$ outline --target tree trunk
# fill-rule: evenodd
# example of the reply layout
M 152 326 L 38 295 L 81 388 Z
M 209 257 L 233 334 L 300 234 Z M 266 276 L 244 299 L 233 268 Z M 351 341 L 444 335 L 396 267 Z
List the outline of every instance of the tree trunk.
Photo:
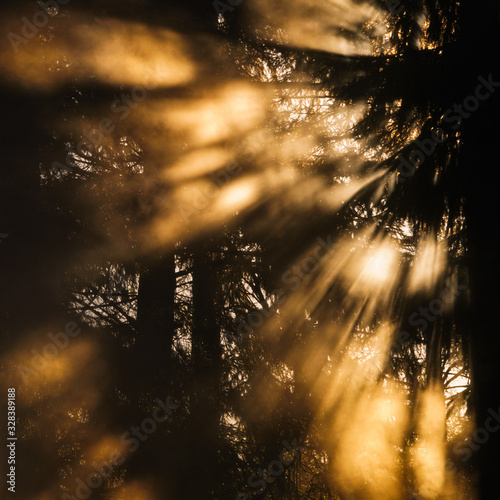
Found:
M 158 398 L 164 403 L 169 396 L 173 403 L 179 403 L 172 393 L 174 385 L 172 346 L 175 329 L 175 297 L 176 285 L 175 262 L 173 252 L 145 263 L 139 282 L 137 324 L 138 334 L 135 347 L 132 351 L 131 365 L 123 376 L 127 381 L 126 388 L 131 401 L 130 414 L 122 416 L 131 424 L 139 426 L 144 418 L 151 416 L 144 402 L 151 404 Z M 127 463 L 127 472 L 128 480 L 154 478 L 155 485 L 168 495 L 176 482 L 175 466 L 178 451 L 171 441 L 176 419 L 180 417 L 173 411 L 170 419 L 159 423 L 154 433 L 131 454 Z
M 467 239 L 470 277 L 471 312 L 470 325 L 473 400 L 476 422 L 471 446 L 476 452 L 473 462 L 480 500 L 491 499 L 500 488 L 500 477 L 498 473 L 500 466 L 500 431 L 489 431 L 488 427 L 497 428 L 497 422 L 493 421 L 490 412 L 498 413 L 500 406 L 500 339 L 497 314 L 499 298 L 500 268 L 498 257 L 497 236 L 499 231 L 498 206 L 498 186 L 491 176 L 499 164 L 498 153 L 500 102 L 500 88 L 496 88 L 488 99 L 480 103 L 480 108 L 464 121 L 462 128 L 462 173 L 466 196 Z M 465 5 L 465 18 L 469 24 L 463 28 L 470 58 L 465 59 L 475 69 L 476 79 L 480 75 L 486 79 L 492 73 L 494 82 L 500 82 L 499 60 L 497 36 L 498 30 L 498 6 L 491 5 L 486 10 L 476 4 Z
M 216 498 L 216 492 L 224 479 L 220 461 L 222 443 L 220 422 L 222 413 L 221 398 L 221 379 L 222 375 L 220 330 L 217 319 L 219 312 L 216 293 L 218 285 L 215 265 L 210 255 L 201 250 L 194 253 L 193 274 L 193 314 L 192 347 L 193 386 L 190 407 L 189 467 L 192 477 L 197 479 L 186 485 L 185 498 Z

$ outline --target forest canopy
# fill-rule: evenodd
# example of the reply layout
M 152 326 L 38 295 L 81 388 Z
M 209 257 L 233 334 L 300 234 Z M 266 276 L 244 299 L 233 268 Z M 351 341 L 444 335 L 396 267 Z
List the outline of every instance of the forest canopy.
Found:
M 2 3 L 1 14 L 2 165 L 0 169 L 0 245 L 1 383 L 8 444 L 6 497 L 15 491 L 22 499 L 190 500 L 307 499 L 315 500 L 492 499 L 498 490 L 500 410 L 500 344 L 497 333 L 496 187 L 489 174 L 496 167 L 500 84 L 498 31 L 500 15 L 499 1 L 443 0 L 288 0 L 189 0 L 185 2 L 48 0 Z

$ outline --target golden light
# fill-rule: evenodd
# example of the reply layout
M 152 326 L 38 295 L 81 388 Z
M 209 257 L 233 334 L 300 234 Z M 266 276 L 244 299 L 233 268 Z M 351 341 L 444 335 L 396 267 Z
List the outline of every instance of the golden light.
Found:
M 421 238 L 410 273 L 409 278 L 408 289 L 410 293 L 415 293 L 419 291 L 432 291 L 446 264 L 446 255 L 442 244 L 437 241 L 435 235 L 432 234 L 426 237 Z
M 228 180 L 231 176 L 227 172 L 227 167 L 231 164 L 233 156 L 231 151 L 226 149 L 212 147 L 214 148 L 204 148 L 190 152 L 184 155 L 176 162 L 163 170 L 162 176 L 166 181 L 174 183 L 178 182 L 182 182 L 196 178 L 220 169 L 226 172 Z
M 49 89 L 75 77 L 85 79 L 94 74 L 100 81 L 120 85 L 141 85 L 151 88 L 184 85 L 192 81 L 197 75 L 197 68 L 189 55 L 189 42 L 179 34 L 167 29 L 153 29 L 140 23 L 109 19 L 100 19 L 97 24 L 80 13 L 72 12 L 70 19 L 55 18 L 51 19 L 51 24 L 57 36 L 56 40 L 32 42 L 22 46 L 16 53 L 8 43 L 3 46 L 5 50 L 0 50 L 0 67 L 12 79 L 24 86 L 42 89 Z M 6 30 L 11 24 L 15 33 L 18 29 L 18 18 L 6 23 Z M 102 40 L 106 40 L 106 47 L 103 51 Z
M 332 483 L 350 498 L 379 499 L 397 500 L 401 498 L 402 486 L 399 464 L 402 458 L 402 450 L 405 430 L 408 422 L 408 412 L 401 389 L 393 384 L 386 384 L 386 388 L 379 384 L 373 387 L 357 393 L 350 401 L 339 407 L 339 415 L 343 413 L 343 419 L 332 422 L 332 435 L 339 436 L 332 449 Z
M 15 83 L 39 90 L 50 90 L 77 79 L 84 83 L 89 76 L 115 88 L 138 85 L 162 88 L 175 87 L 175 92 L 151 93 L 127 118 L 111 115 L 110 103 L 99 104 L 98 114 L 114 116 L 115 138 L 138 138 L 143 172 L 158 172 L 158 177 L 145 181 L 162 188 L 151 204 L 154 219 L 138 229 L 138 253 L 167 248 L 214 233 L 239 214 L 259 206 L 265 208 L 254 226 L 286 234 L 296 217 L 322 210 L 333 214 L 370 183 L 376 183 L 372 202 L 382 199 L 388 189 L 397 189 L 396 174 L 365 172 L 366 161 L 380 153 L 375 146 L 367 153 L 363 141 L 346 136 L 327 145 L 325 138 L 346 133 L 366 113 L 366 103 L 345 106 L 309 87 L 305 91 L 314 97 L 299 96 L 276 106 L 275 85 L 250 83 L 229 72 L 227 77 L 202 78 L 213 70 L 186 36 L 174 31 L 123 20 L 101 19 L 90 25 L 84 16 L 75 12 L 69 19 L 54 19 L 55 39 L 40 43 L 33 41 L 18 54 L 0 48 L 0 66 Z M 309 345 L 307 354 L 293 346 L 285 362 L 269 368 L 282 385 L 296 383 L 298 365 L 310 384 L 315 414 L 328 433 L 331 482 L 350 498 L 399 500 L 403 490 L 402 469 L 410 419 L 407 388 L 390 377 L 386 365 L 397 325 L 389 322 L 401 274 L 402 248 L 388 231 L 382 234 L 375 225 L 361 230 L 359 225 L 330 252 L 314 243 L 291 263 L 288 271 L 299 266 L 299 273 L 291 274 L 278 285 L 287 290 L 286 301 L 258 333 L 266 340 L 278 338 L 290 324 L 296 333 L 304 324 L 304 317 L 327 311 L 334 327 L 316 326 L 321 338 Z M 352 0 L 293 0 L 279 3 L 257 0 L 248 9 L 267 24 L 255 29 L 262 40 L 286 39 L 286 44 L 348 55 L 373 54 L 372 39 L 358 27 L 369 22 L 375 32 L 382 13 L 367 2 Z M 62 404 L 53 404 L 52 411 L 64 414 L 58 430 L 68 431 L 89 421 L 80 416 L 97 405 L 103 391 L 95 383 L 97 371 L 103 380 L 105 375 L 98 361 L 97 344 L 77 340 L 39 370 L 21 394 L 33 406 L 37 398 L 54 398 L 66 390 Z M 446 488 L 446 405 L 442 386 L 433 384 L 420 395 L 415 438 L 410 451 L 411 465 L 420 494 L 428 500 L 440 498 Z M 408 292 L 432 291 L 446 267 L 446 251 L 434 233 L 420 239 L 408 278 Z M 155 500 L 161 496 L 146 482 L 125 481 L 118 490 L 109 492 L 111 500 Z M 116 435 L 97 435 L 85 452 L 86 462 L 107 460 L 112 451 L 124 449 Z M 304 175 L 302 160 L 324 155 L 336 170 L 327 183 L 321 174 Z M 265 411 L 282 404 L 282 394 L 272 390 L 263 376 L 261 387 L 255 382 Z M 76 137 L 93 126 L 91 113 L 58 125 Z M 30 360 L 25 350 L 19 349 L 3 359 L 13 371 Z M 268 132 L 282 113 L 298 128 L 286 127 L 281 136 Z M 251 160 L 239 162 L 237 172 L 229 167 L 250 151 Z M 416 124 L 406 140 L 416 138 Z M 310 127 L 310 116 L 321 115 Z M 82 374 L 89 365 L 94 372 Z M 219 178 L 209 174 L 224 172 Z
M 189 57 L 189 44 L 182 36 L 168 29 L 155 29 L 140 23 L 109 19 L 105 19 L 91 26 L 74 26 L 74 34 L 82 40 L 81 47 L 89 47 L 88 53 L 83 56 L 83 63 L 97 73 L 97 77 L 112 84 L 143 85 L 155 87 L 161 87 L 188 84 L 196 75 L 196 67 L 194 63 Z M 106 50 L 101 49 L 102 40 L 106 40 Z
M 99 441 L 89 448 L 86 453 L 87 461 L 89 464 L 95 461 L 99 463 L 103 461 L 109 461 L 110 456 L 119 453 L 125 456 L 126 451 L 126 447 L 118 436 L 107 435 L 100 437 Z
M 446 408 L 443 388 L 441 384 L 434 383 L 421 393 L 421 402 L 417 418 L 417 436 L 416 441 L 411 450 L 413 467 L 419 492 L 425 499 L 435 499 L 439 498 L 445 485 L 446 443 Z
M 223 189 L 218 200 L 215 208 L 217 209 L 233 211 L 239 210 L 249 205 L 252 201 L 256 199 L 258 192 L 256 179 L 246 179 L 231 184 Z
M 294 0 L 287 2 L 267 2 L 260 0 L 252 4 L 253 12 L 255 17 L 253 21 L 259 36 L 279 42 L 286 42 L 293 46 L 317 49 L 339 54 L 350 55 L 370 55 L 372 51 L 372 44 L 369 37 L 359 29 L 364 23 L 380 24 L 380 29 L 384 17 L 383 12 L 367 2 L 356 2 L 352 0 L 331 0 L 325 3 L 318 0 L 308 0 L 304 1 Z M 345 36 L 346 31 L 357 34 L 353 37 Z M 262 19 L 266 19 L 266 24 L 262 24 Z
M 183 137 L 190 147 L 200 147 L 212 145 L 225 140 L 235 139 L 241 134 L 245 134 L 251 131 L 265 118 L 265 103 L 268 92 L 248 83 L 233 81 L 222 84 L 215 89 L 204 90 L 199 91 L 197 95 L 190 99 L 174 100 L 159 100 L 144 107 L 142 119 L 146 127 L 152 127 L 168 130 Z
M 110 500 L 158 500 L 160 497 L 156 494 L 148 483 L 144 481 L 134 481 L 124 485 L 110 496 Z M 161 498 L 165 500 L 170 500 L 170 497 L 167 492 L 163 491 Z
M 375 307 L 377 303 L 382 303 L 391 299 L 393 291 L 400 273 L 400 255 L 395 241 L 389 236 L 378 236 L 374 238 L 370 235 L 374 228 L 373 226 L 360 235 L 360 239 L 368 241 L 356 245 L 352 248 L 349 263 L 342 272 L 344 278 L 349 285 L 349 294 L 352 298 L 359 297 L 366 297 L 372 305 L 371 307 Z
M 360 279 L 365 285 L 372 287 L 376 287 L 387 284 L 391 279 L 395 267 L 397 263 L 397 256 L 393 247 L 388 244 L 381 244 L 379 247 L 369 251 L 365 257 Z
M 20 397 L 31 403 L 32 394 L 37 394 L 41 397 L 50 396 L 53 391 L 57 395 L 57 387 L 65 387 L 79 374 L 79 370 L 96 354 L 95 347 L 90 342 L 79 340 L 73 340 L 62 350 L 56 347 L 53 342 L 47 342 L 47 338 L 42 339 L 45 343 L 41 342 L 35 336 L 27 338 L 26 345 L 36 346 L 30 351 L 21 346 L 16 352 L 11 352 L 7 362 L 11 367 L 12 378 L 15 382 L 12 386 L 17 386 L 20 381 L 29 391 L 19 390 Z

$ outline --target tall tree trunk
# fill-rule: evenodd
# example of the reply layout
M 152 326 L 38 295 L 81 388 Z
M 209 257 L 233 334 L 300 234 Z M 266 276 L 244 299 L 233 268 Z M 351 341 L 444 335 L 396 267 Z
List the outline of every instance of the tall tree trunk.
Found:
M 158 398 L 165 403 L 167 396 L 172 397 L 172 391 L 174 387 L 172 345 L 175 332 L 175 303 L 176 279 L 174 254 L 170 252 L 163 257 L 151 259 L 145 263 L 139 282 L 137 322 L 138 334 L 135 347 L 132 351 L 133 358 L 125 376 L 131 401 L 131 413 L 125 416 L 129 424 L 140 425 L 143 419 L 150 416 L 143 402 L 151 404 Z M 131 454 L 127 463 L 128 480 L 153 477 L 157 487 L 168 494 L 176 480 L 175 467 L 177 451 L 170 441 L 173 429 L 172 424 L 176 417 L 174 412 L 169 420 L 158 423 L 157 429 Z M 177 402 L 174 397 L 171 402 Z
M 223 470 L 221 470 L 221 452 L 222 445 L 220 420 L 223 412 L 221 398 L 222 355 L 220 330 L 217 319 L 220 309 L 217 299 L 218 280 L 214 262 L 210 254 L 200 250 L 194 253 L 193 270 L 193 309 L 192 354 L 193 382 L 192 399 L 190 403 L 190 462 L 189 467 L 195 480 L 186 485 L 185 498 L 217 498 L 214 493 L 223 482 Z
M 39 167 L 42 146 L 48 139 L 42 130 L 50 97 L 26 93 L 17 89 L 5 88 L 0 82 L 0 90 L 2 94 L 2 154 L 0 162 L 0 350 L 5 360 L 13 359 L 8 353 L 19 349 L 23 354 L 23 361 L 28 369 L 33 369 L 31 350 L 47 343 L 47 334 L 63 330 L 68 319 L 62 309 L 62 297 L 64 268 L 68 251 L 67 237 L 58 225 L 58 220 L 48 207 L 41 181 Z M 24 457 L 17 466 L 17 475 L 30 480 L 18 482 L 16 493 L 24 498 L 30 498 L 49 487 L 55 476 L 55 471 L 60 464 L 59 457 L 40 459 L 49 448 L 43 447 L 37 438 L 26 436 L 18 441 L 17 455 Z M 22 419 L 35 405 L 31 382 L 37 382 L 38 371 L 31 372 L 24 381 L 16 369 L 9 373 L 3 373 L 5 365 L 0 368 L 0 379 L 10 380 L 17 393 L 17 415 Z
M 174 254 L 170 252 L 166 255 L 147 263 L 140 277 L 138 297 L 138 303 L 137 322 L 139 333 L 137 341 L 137 346 L 140 356 L 140 360 L 144 365 L 145 370 L 153 375 L 158 388 L 164 391 L 168 381 L 166 377 L 172 365 L 172 343 L 175 332 L 175 306 L 176 274 Z
M 41 182 L 39 166 L 42 146 L 46 140 L 39 118 L 45 115 L 46 107 L 41 104 L 39 96 L 31 97 L 13 90 L 1 88 L 4 98 L 2 135 L 3 141 L 0 177 L 0 296 L 2 311 L 0 318 L 4 332 L 2 338 L 12 347 L 15 342 L 22 342 L 24 333 L 45 327 L 52 321 L 58 322 L 57 316 L 61 314 L 61 284 L 67 248 L 67 237 L 58 227 L 57 221 L 48 210 Z M 55 327 L 64 327 L 64 323 Z
M 466 212 L 468 231 L 468 247 L 472 309 L 470 326 L 473 396 L 477 430 L 472 437 L 472 449 L 477 449 L 474 461 L 480 500 L 492 498 L 500 488 L 500 477 L 498 473 L 500 466 L 500 431 L 490 431 L 489 428 L 497 428 L 497 423 L 491 418 L 491 412 L 499 414 L 500 406 L 500 343 L 498 311 L 500 273 L 497 240 L 499 230 L 498 205 L 498 186 L 492 177 L 499 164 L 498 153 L 500 102 L 500 87 L 496 89 L 463 124 L 462 174 L 466 192 Z M 465 5 L 465 18 L 469 25 L 463 27 L 469 56 L 468 62 L 475 70 L 476 79 L 479 74 L 486 79 L 492 73 L 494 82 L 500 82 L 499 57 L 499 46 L 497 41 L 499 8 L 497 2 L 492 2 L 488 7 L 470 3 Z M 486 429 L 488 439 L 479 429 Z

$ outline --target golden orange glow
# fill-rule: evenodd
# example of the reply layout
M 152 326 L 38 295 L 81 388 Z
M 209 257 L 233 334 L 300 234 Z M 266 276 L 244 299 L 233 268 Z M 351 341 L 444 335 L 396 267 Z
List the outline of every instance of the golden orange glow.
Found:
M 348 182 L 338 184 L 332 188 L 324 189 L 321 191 L 319 195 L 324 203 L 318 208 L 323 210 L 332 212 L 336 211 L 346 203 L 365 187 L 379 180 L 385 173 L 374 173 L 374 174 L 364 176 L 360 179 L 349 180 Z M 373 201 L 375 202 L 381 198 L 384 187 L 383 183 L 380 183 L 380 190 L 374 194 Z
M 187 153 L 183 156 L 174 164 L 163 170 L 162 175 L 165 180 L 173 183 L 186 181 L 210 173 L 219 169 L 224 170 L 224 167 L 231 164 L 233 158 L 232 151 L 221 148 L 204 148 Z
M 412 462 L 419 492 L 425 499 L 435 499 L 440 498 L 445 484 L 446 438 L 445 434 L 446 408 L 442 384 L 434 383 L 421 394 L 421 407 L 418 415 L 417 436 L 416 441 L 412 448 Z
M 119 491 L 112 493 L 109 500 L 157 500 L 161 497 L 145 482 L 135 481 L 123 486 Z M 174 499 L 168 494 L 170 493 L 163 491 L 161 498 L 167 500 Z
M 256 181 L 252 182 L 251 180 L 243 180 L 224 188 L 218 201 L 218 205 L 222 208 L 226 208 L 232 211 L 241 209 L 249 204 L 257 198 Z
M 17 380 L 24 381 L 25 387 L 30 388 L 28 392 L 20 391 L 20 397 L 30 399 L 34 392 L 41 397 L 49 396 L 59 386 L 69 384 L 72 379 L 78 375 L 80 370 L 95 356 L 95 348 L 91 343 L 75 340 L 62 350 L 58 349 L 45 337 L 45 343 L 35 342 L 32 337 L 31 343 L 33 347 L 31 352 L 20 347 L 16 353 L 11 353 L 7 362 L 11 367 L 10 371 L 12 378 L 11 384 L 17 386 L 12 381 Z
M 16 54 L 9 43 L 2 45 L 3 49 L 0 53 L 0 66 L 6 74 L 24 86 L 46 89 L 62 84 L 66 80 L 76 77 L 85 79 L 92 74 L 96 74 L 98 79 L 111 84 L 142 85 L 150 87 L 164 87 L 188 84 L 196 75 L 196 67 L 188 55 L 188 43 L 179 35 L 168 29 L 159 29 L 155 31 L 139 23 L 102 19 L 98 25 L 80 14 L 73 12 L 70 19 L 52 18 L 51 23 L 58 34 L 57 43 L 29 43 L 22 45 Z M 102 39 L 106 39 L 106 51 L 102 46 Z M 15 26 L 17 19 L 13 19 L 11 26 Z
M 372 44 L 369 38 L 359 30 L 360 26 L 370 21 L 379 20 L 381 29 L 384 16 L 382 12 L 369 3 L 360 3 L 349 0 L 331 0 L 327 2 L 321 2 L 317 0 L 309 0 L 303 1 L 296 0 L 285 3 L 254 2 L 255 22 L 259 35 L 275 41 L 285 42 L 279 38 L 279 33 L 286 33 L 287 42 L 291 45 L 321 50 L 344 55 L 369 55 L 372 51 Z M 351 30 L 358 35 L 353 39 L 343 35 L 342 30 Z M 266 26 L 256 24 L 259 19 L 266 19 Z M 274 29 L 269 31 L 269 25 Z
M 444 268 L 446 261 L 446 257 L 442 245 L 437 242 L 434 234 L 423 238 L 418 246 L 413 266 L 411 270 L 408 284 L 409 292 L 414 293 L 418 291 L 431 291 L 435 286 Z
M 389 237 L 377 237 L 367 243 L 356 245 L 350 252 L 349 262 L 342 270 L 343 279 L 349 284 L 349 295 L 353 297 L 365 297 L 369 302 L 366 314 L 370 314 L 377 303 L 383 303 L 389 301 L 393 295 L 393 291 L 400 274 L 400 256 L 395 242 Z M 362 239 L 369 238 L 373 228 L 371 228 L 359 237 Z
M 398 463 L 401 459 L 404 432 L 407 424 L 407 410 L 400 388 L 393 386 L 383 387 L 379 384 L 362 392 L 341 407 L 339 415 L 343 413 L 345 417 L 341 419 L 335 419 L 332 425 L 332 434 L 339 436 L 338 441 L 333 447 L 332 482 L 340 485 L 342 491 L 349 496 L 376 500 L 383 498 L 394 500 L 401 498 L 401 480 Z
M 352 338 L 352 325 L 346 324 L 343 332 L 334 332 L 339 338 L 338 348 L 331 351 L 330 358 L 332 363 L 338 367 L 333 373 L 319 379 L 316 386 L 320 397 L 319 403 L 321 411 L 329 411 L 340 401 L 350 401 L 349 405 L 356 400 L 358 393 L 373 388 L 382 372 L 388 355 L 388 347 L 391 340 L 392 330 L 387 326 L 380 327 L 376 333 L 367 338 L 363 336 Z M 341 419 L 349 416 L 348 412 L 341 416 L 336 417 Z
M 88 448 L 86 454 L 89 465 L 93 461 L 99 462 L 104 461 L 109 461 L 109 457 L 116 452 L 125 455 L 126 447 L 121 441 L 119 436 L 114 436 L 108 435 L 106 436 L 102 436 L 98 442 Z
M 156 125 L 170 129 L 177 134 L 182 134 L 192 147 L 201 147 L 210 145 L 224 140 L 233 139 L 239 135 L 252 130 L 264 118 L 266 93 L 251 84 L 234 81 L 218 87 L 202 98 L 196 97 L 192 99 L 179 101 L 175 100 L 160 100 L 146 106 L 143 116 L 146 125 Z
M 381 244 L 376 248 L 369 251 L 365 257 L 361 273 L 359 278 L 364 286 L 374 287 L 383 286 L 390 282 L 394 271 L 394 268 L 397 264 L 397 255 L 395 249 L 389 244 Z
M 106 19 L 91 27 L 86 26 L 76 27 L 76 36 L 84 38 L 90 49 L 88 53 L 83 55 L 83 64 L 96 72 L 99 78 L 112 84 L 143 85 L 161 87 L 188 84 L 196 75 L 196 66 L 190 59 L 188 55 L 189 46 L 182 36 L 170 30 L 164 29 L 152 30 L 150 26 L 121 20 Z M 104 38 L 106 42 L 106 50 L 102 50 L 100 43 Z
M 282 303 L 260 281 L 251 292 L 245 269 L 241 295 L 231 310 L 224 302 L 224 320 L 217 323 L 219 338 L 231 336 L 235 318 L 248 308 L 266 318 L 238 348 L 226 340 L 224 363 L 250 381 L 241 391 L 247 412 L 264 419 L 303 389 L 312 427 L 318 424 L 325 444 L 323 462 L 326 480 L 347 499 L 400 500 L 411 481 L 423 500 L 435 500 L 462 495 L 446 468 L 448 443 L 463 437 L 473 425 L 465 410 L 467 396 L 458 394 L 470 384 L 464 346 L 451 344 L 453 362 L 443 368 L 449 378 L 424 389 L 431 354 L 441 359 L 441 346 L 426 344 L 429 331 L 449 340 L 456 333 L 447 331 L 448 318 L 434 320 L 426 333 L 413 329 L 409 343 L 394 356 L 391 345 L 419 309 L 420 304 L 406 314 L 422 292 L 432 296 L 444 276 L 450 275 L 450 290 L 460 282 L 448 267 L 452 259 L 444 231 L 424 229 L 418 236 L 408 220 L 395 222 L 385 215 L 387 196 L 398 189 L 398 174 L 384 164 L 377 168 L 371 164 L 390 157 L 373 137 L 362 137 L 354 128 L 369 110 L 369 102 L 341 102 L 327 86 L 294 84 L 284 78 L 296 62 L 292 57 L 277 70 L 262 56 L 262 74 L 252 67 L 254 80 L 241 78 L 241 62 L 232 61 L 223 77 L 213 68 L 231 54 L 248 57 L 252 47 L 204 34 L 195 40 L 175 29 L 110 18 L 91 19 L 75 10 L 67 18 L 53 17 L 47 36 L 29 42 L 16 54 L 8 44 L 0 49 L 0 68 L 8 81 L 37 95 L 40 99 L 65 87 L 86 88 L 92 77 L 111 97 L 66 114 L 44 122 L 45 133 L 71 149 L 103 118 L 110 118 L 114 127 L 87 156 L 91 181 L 76 179 L 82 189 L 70 196 L 106 221 L 79 220 L 74 225 L 89 231 L 90 262 L 125 262 L 138 286 L 118 294 L 134 310 L 116 339 L 116 371 L 124 371 L 120 355 L 141 352 L 139 300 L 151 256 L 175 255 L 175 281 L 189 276 L 181 294 L 175 288 L 175 335 L 191 345 L 182 356 L 169 358 L 173 372 L 194 366 L 193 285 L 192 243 L 216 238 L 243 222 L 256 242 L 255 256 L 236 241 L 252 272 L 264 265 L 275 288 L 285 297 Z M 113 452 L 127 453 L 116 429 L 90 428 L 105 394 L 118 394 L 123 388 L 111 385 L 101 340 L 78 337 L 40 367 L 34 367 L 30 348 L 42 352 L 47 343 L 46 331 L 31 332 L 0 360 L 10 374 L 2 384 L 16 386 L 24 378 L 18 401 L 35 414 L 42 401 L 49 401 L 51 410 L 39 415 L 26 432 L 53 432 L 59 447 L 53 454 L 66 459 L 62 486 L 74 489 L 74 477 L 87 477 L 92 462 L 107 461 Z M 352 0 L 253 0 L 241 6 L 251 22 L 254 39 L 350 56 L 374 55 L 374 39 L 387 27 L 386 15 L 371 2 Z M 169 500 L 174 494 L 156 488 L 147 475 L 130 477 L 126 462 L 114 486 L 101 494 L 112 500 Z M 115 97 L 133 86 L 146 86 L 146 93 L 122 114 L 112 110 Z M 236 434 L 242 448 L 248 444 L 245 418 L 224 408 L 225 422 Z M 406 145 L 417 138 L 424 124 L 408 112 L 407 132 L 400 138 Z M 234 290 L 222 280 L 212 302 L 223 302 Z M 266 264 L 266 245 L 277 250 L 276 263 Z M 263 359 L 266 369 L 251 375 L 253 359 Z M 10 17 L 2 23 L 4 30 L 17 30 L 18 20 Z M 133 145 L 138 156 L 132 169 L 125 159 Z M 54 499 L 60 491 L 42 492 L 35 500 Z M 453 298 L 444 304 L 441 317 L 452 310 Z M 387 104 L 399 111 L 404 99 Z M 63 442 L 78 434 L 72 449 Z M 221 276 L 227 272 L 225 262 L 216 269 Z M 353 216 L 341 210 L 350 202 Z M 188 389 L 184 390 L 189 402 L 195 401 Z M 90 303 L 100 308 L 105 298 Z M 185 259 L 185 268 L 178 266 L 177 259 Z M 245 391 L 255 391 L 255 402 Z

